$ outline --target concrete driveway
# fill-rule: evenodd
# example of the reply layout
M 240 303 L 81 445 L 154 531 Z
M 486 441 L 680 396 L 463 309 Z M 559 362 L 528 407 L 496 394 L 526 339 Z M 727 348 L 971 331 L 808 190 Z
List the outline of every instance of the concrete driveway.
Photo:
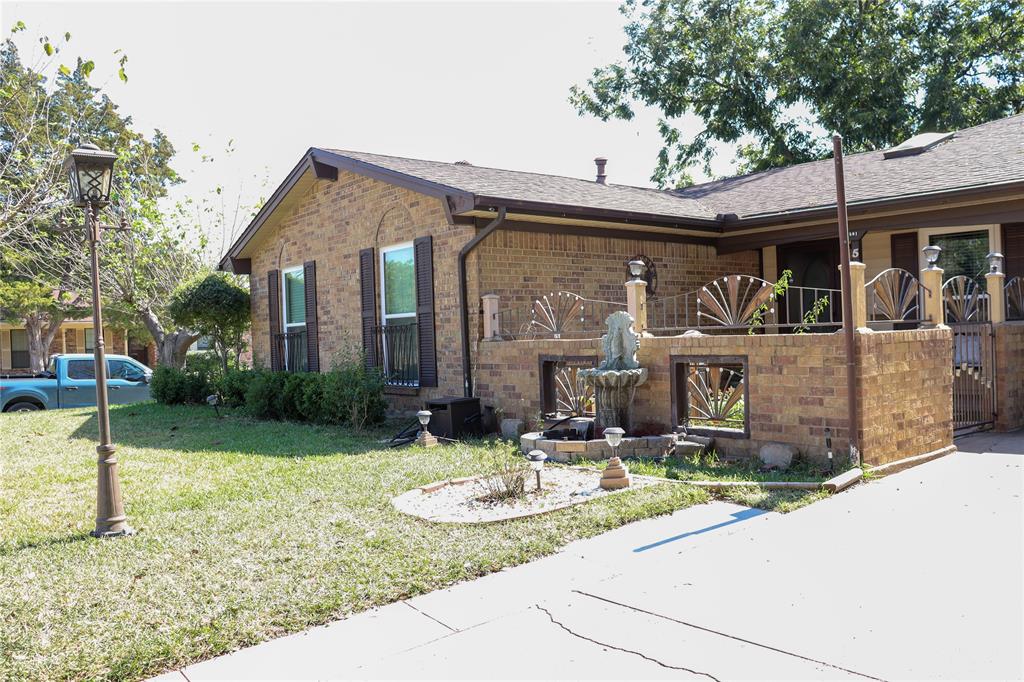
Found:
M 509 678 L 834 679 L 1021 679 L 1024 675 L 1024 435 L 980 435 L 959 440 L 961 452 L 853 489 L 784 517 L 719 502 L 624 527 L 570 546 L 555 556 L 186 668 L 165 679 L 376 678 L 467 679 Z

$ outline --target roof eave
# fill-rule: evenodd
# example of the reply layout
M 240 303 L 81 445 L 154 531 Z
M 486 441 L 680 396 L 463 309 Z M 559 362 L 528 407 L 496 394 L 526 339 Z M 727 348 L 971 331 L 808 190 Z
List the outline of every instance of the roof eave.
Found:
M 475 196 L 474 210 L 488 210 L 503 207 L 521 213 L 532 213 L 538 215 L 585 219 L 593 219 L 641 225 L 655 225 L 700 230 L 717 233 L 721 232 L 721 221 L 717 218 L 704 218 L 677 216 L 572 205 L 522 200 L 491 196 Z

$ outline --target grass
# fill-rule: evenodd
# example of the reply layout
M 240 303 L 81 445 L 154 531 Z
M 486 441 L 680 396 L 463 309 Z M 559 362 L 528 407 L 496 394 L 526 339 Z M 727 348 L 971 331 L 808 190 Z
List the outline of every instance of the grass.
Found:
M 813 481 L 820 482 L 830 478 L 831 474 L 804 463 L 796 463 L 786 471 L 760 471 L 760 461 L 755 458 L 738 460 L 721 460 L 713 453 L 709 456 L 694 456 L 682 459 L 670 458 L 660 461 L 649 459 L 626 459 L 630 473 L 678 480 L 711 481 Z M 800 508 L 828 496 L 825 490 L 766 490 L 756 486 L 746 486 L 709 492 L 713 497 L 743 505 L 784 513 Z M 602 469 L 607 465 L 605 461 L 595 464 Z
M 629 491 L 537 517 L 483 526 L 438 525 L 405 516 L 392 509 L 390 498 L 413 487 L 439 479 L 484 473 L 494 446 L 385 449 L 379 440 L 391 432 L 358 435 L 336 428 L 254 421 L 230 413 L 219 421 L 209 408 L 141 404 L 112 407 L 112 429 L 117 446 L 127 514 L 138 535 L 101 542 L 88 537 L 95 511 L 95 420 L 92 409 L 2 415 L 0 424 L 0 679 L 138 679 L 369 608 L 409 597 L 551 553 L 567 543 L 626 523 L 707 501 L 706 492 L 670 483 Z

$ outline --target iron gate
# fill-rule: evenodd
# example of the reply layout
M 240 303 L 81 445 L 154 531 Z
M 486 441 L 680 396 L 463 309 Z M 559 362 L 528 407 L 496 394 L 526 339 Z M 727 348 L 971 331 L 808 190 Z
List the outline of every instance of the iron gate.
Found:
M 995 340 L 988 308 L 988 298 L 983 287 L 974 280 L 963 276 L 949 278 L 943 285 L 943 296 L 946 320 L 952 331 L 953 351 L 953 425 L 955 433 L 992 425 L 996 416 Z

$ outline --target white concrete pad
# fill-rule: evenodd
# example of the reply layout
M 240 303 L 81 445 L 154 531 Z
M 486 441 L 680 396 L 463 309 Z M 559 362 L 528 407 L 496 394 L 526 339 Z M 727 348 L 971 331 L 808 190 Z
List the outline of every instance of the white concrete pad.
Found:
M 452 634 L 450 630 L 401 602 L 386 606 L 358 614 L 347 619 L 281 638 L 187 667 L 182 671 L 189 681 L 241 679 L 253 680 L 284 679 L 329 679 L 353 677 L 356 664 Z
M 666 667 L 637 655 L 597 645 L 575 636 L 552 623 L 545 613 L 533 608 L 455 634 L 430 644 L 367 664 L 356 672 L 359 679 L 441 679 L 452 680 L 513 679 L 612 679 L 627 680 L 646 679 L 705 680 L 709 678 Z
M 887 679 L 1020 679 L 1024 673 L 1024 594 L 1024 510 L 1021 495 L 1024 484 L 1024 457 L 960 453 L 902 472 L 785 516 L 780 522 L 752 526 L 694 548 L 683 559 L 659 567 L 642 581 L 619 576 L 599 584 L 593 593 L 635 607 Z

